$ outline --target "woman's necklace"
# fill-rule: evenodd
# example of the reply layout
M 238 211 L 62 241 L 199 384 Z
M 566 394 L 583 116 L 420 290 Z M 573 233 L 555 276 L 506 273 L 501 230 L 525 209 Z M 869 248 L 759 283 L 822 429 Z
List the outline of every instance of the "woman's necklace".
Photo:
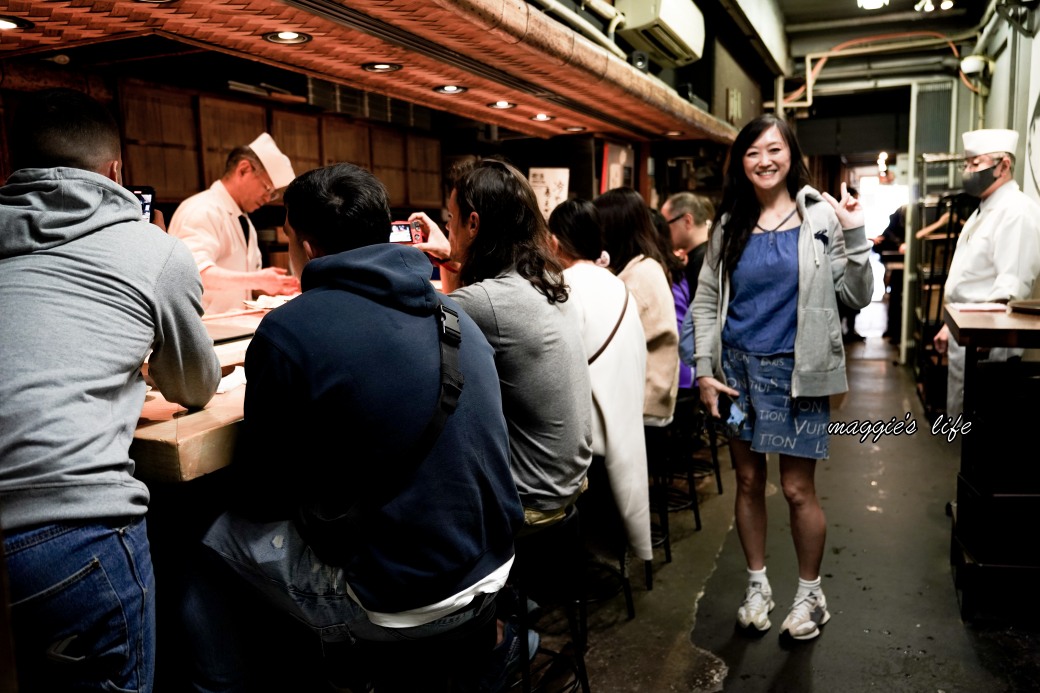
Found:
M 765 232 L 770 233 L 774 232 L 778 230 L 785 224 L 796 214 L 797 210 L 797 206 L 795 206 L 790 213 L 785 216 L 775 228 L 769 229 L 761 226 L 760 224 L 756 223 L 756 227 L 761 230 Z

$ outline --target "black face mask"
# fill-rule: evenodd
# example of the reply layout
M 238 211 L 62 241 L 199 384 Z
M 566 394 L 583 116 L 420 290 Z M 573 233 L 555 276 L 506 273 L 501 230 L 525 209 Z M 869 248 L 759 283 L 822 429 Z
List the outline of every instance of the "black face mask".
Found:
M 995 171 L 1000 162 L 988 168 L 979 170 L 972 172 L 963 172 L 962 179 L 964 191 L 971 196 L 978 197 L 996 181 L 997 177 Z

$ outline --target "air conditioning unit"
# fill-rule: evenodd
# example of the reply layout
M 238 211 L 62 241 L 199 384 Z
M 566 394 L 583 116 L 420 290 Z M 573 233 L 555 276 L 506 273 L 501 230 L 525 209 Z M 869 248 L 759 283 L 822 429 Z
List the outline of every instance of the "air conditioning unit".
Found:
M 658 63 L 664 66 L 681 66 L 689 64 L 701 58 L 703 54 L 705 35 L 703 15 L 692 0 L 615 0 L 615 8 L 625 15 L 626 21 L 617 33 L 635 48 L 646 52 Z

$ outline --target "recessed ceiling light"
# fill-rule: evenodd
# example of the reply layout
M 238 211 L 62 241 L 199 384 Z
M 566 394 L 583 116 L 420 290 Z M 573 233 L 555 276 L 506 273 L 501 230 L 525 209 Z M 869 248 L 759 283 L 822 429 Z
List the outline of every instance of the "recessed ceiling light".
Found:
M 30 21 L 17 17 L 5 15 L 0 15 L 0 30 L 23 29 L 32 29 L 35 25 Z
M 466 87 L 455 85 L 443 85 L 432 88 L 433 90 L 439 93 L 448 94 L 459 94 L 468 91 Z
M 857 0 L 858 7 L 867 10 L 874 10 L 879 9 L 889 4 L 889 0 Z
M 947 10 L 952 9 L 953 5 L 954 4 L 952 0 L 942 0 L 940 5 L 940 9 L 944 11 Z
M 488 107 L 496 109 L 506 109 L 515 108 L 516 104 L 504 100 L 501 100 L 488 104 Z
M 280 31 L 267 33 L 263 35 L 264 39 L 270 42 L 280 44 L 302 44 L 311 41 L 312 37 L 308 34 L 292 31 Z
M 530 118 L 533 120 L 542 122 L 546 122 L 551 120 L 555 117 L 542 113 L 540 113 Z
M 396 71 L 402 69 L 402 65 L 393 63 L 377 62 L 372 63 L 367 63 L 360 65 L 363 69 L 370 72 L 383 73 Z
M 684 134 L 683 131 L 672 130 L 664 133 L 667 136 L 671 137 L 675 137 L 680 136 Z
M 569 126 L 564 128 L 565 131 L 570 132 L 583 132 L 587 130 L 587 128 L 583 126 Z

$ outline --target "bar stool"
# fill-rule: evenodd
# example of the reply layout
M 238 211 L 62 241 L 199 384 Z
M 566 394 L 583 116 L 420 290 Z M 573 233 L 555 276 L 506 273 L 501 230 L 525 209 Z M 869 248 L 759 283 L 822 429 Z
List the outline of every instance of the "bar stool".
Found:
M 666 564 L 672 561 L 671 553 L 669 521 L 669 492 L 671 473 L 669 462 L 669 439 L 667 427 L 644 426 L 648 471 L 650 477 L 649 498 L 651 513 L 657 515 L 659 521 L 651 524 L 652 547 L 663 547 Z
M 542 529 L 516 537 L 515 543 L 515 558 L 509 581 L 516 594 L 516 618 L 520 627 L 519 638 L 521 645 L 521 684 L 524 693 L 542 689 L 534 685 L 534 676 L 528 644 L 527 634 L 538 619 L 528 609 L 529 599 L 533 599 L 541 609 L 557 605 L 563 608 L 567 617 L 573 654 L 568 656 L 562 647 L 560 653 L 540 646 L 537 653 L 550 656 L 550 665 L 561 662 L 572 671 L 575 680 L 562 690 L 575 691 L 579 689 L 585 693 L 590 691 L 584 656 L 588 642 L 587 609 L 585 594 L 585 554 L 577 506 L 571 506 L 563 519 Z
M 589 562 L 617 583 L 618 589 L 611 592 L 603 591 L 604 598 L 622 592 L 625 598 L 628 620 L 635 618 L 634 600 L 628 570 L 629 545 L 627 529 L 611 488 L 604 457 L 594 455 L 587 473 L 589 488 L 578 498 L 576 505 L 582 516 L 581 529 L 583 544 L 589 556 Z M 595 553 L 604 548 L 616 562 L 616 568 L 594 558 Z M 586 597 L 587 601 L 596 601 L 593 591 L 593 576 L 587 574 L 589 581 Z M 646 560 L 647 590 L 652 589 L 652 562 Z
M 444 634 L 428 638 L 389 642 L 359 641 L 338 652 L 340 670 L 349 672 L 353 679 L 347 681 L 351 690 L 361 691 L 373 689 L 379 693 L 413 693 L 420 690 L 429 693 L 477 693 L 481 686 L 480 680 L 487 668 L 497 637 L 496 614 L 497 594 L 477 598 L 486 600 L 476 617 Z M 326 650 L 337 651 L 334 646 L 325 643 Z

